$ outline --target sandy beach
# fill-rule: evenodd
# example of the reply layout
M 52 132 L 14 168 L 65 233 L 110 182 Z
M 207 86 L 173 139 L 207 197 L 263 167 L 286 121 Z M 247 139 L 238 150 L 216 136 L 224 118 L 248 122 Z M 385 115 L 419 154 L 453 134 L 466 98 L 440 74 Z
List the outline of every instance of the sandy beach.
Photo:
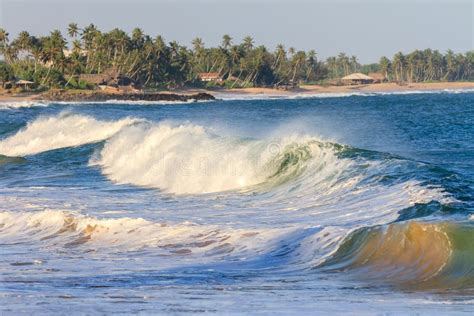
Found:
M 400 85 L 393 83 L 369 84 L 365 85 L 339 86 L 306 85 L 293 89 L 289 90 L 265 88 L 226 89 L 213 89 L 213 90 L 189 88 L 190 89 L 179 89 L 171 91 L 160 91 L 160 93 L 171 93 L 187 95 L 198 93 L 208 93 L 213 95 L 218 98 L 222 96 L 237 95 L 257 95 L 280 96 L 303 95 L 309 96 L 311 95 L 341 93 L 360 93 L 383 92 L 425 91 L 440 91 L 448 89 L 474 89 L 474 82 L 440 82 L 436 83 L 408 83 L 405 85 Z M 42 100 L 42 93 L 7 94 L 2 92 L 0 95 L 0 102 L 4 103 L 13 102 L 20 102 Z
M 439 91 L 449 89 L 474 89 L 474 82 L 441 82 L 439 83 L 411 83 L 404 85 L 399 85 L 395 83 L 368 84 L 366 85 L 338 86 L 305 85 L 291 90 L 284 90 L 264 88 L 257 88 L 235 89 L 230 90 L 226 89 L 218 91 L 218 93 L 228 94 L 269 95 L 288 95 L 303 94 L 307 95 L 329 93 L 351 93 L 358 92 L 362 93 L 381 92 L 426 91 Z M 216 91 L 210 91 L 211 94 Z

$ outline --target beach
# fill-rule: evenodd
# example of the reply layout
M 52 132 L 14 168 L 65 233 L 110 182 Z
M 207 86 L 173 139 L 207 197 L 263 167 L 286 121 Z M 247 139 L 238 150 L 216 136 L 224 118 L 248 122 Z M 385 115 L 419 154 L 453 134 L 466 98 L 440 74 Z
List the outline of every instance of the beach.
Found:
M 388 92 L 422 91 L 438 91 L 456 89 L 474 89 L 474 82 L 438 82 L 434 83 L 408 83 L 405 85 L 399 85 L 395 83 L 365 84 L 367 85 L 337 86 L 307 85 L 302 85 L 301 87 L 289 90 L 285 90 L 266 88 L 227 89 L 218 92 L 229 94 L 239 94 L 260 95 L 264 94 L 273 95 L 306 95 L 330 93 L 352 93 L 356 92 L 365 93 Z
M 241 95 L 250 96 L 254 95 L 259 96 L 291 96 L 302 95 L 307 96 L 323 94 L 354 93 L 372 93 L 395 92 L 426 91 L 437 91 L 463 89 L 474 89 L 474 82 L 437 82 L 435 83 L 408 83 L 405 85 L 400 85 L 393 83 L 368 84 L 364 85 L 340 86 L 305 85 L 289 90 L 266 88 L 261 88 L 223 89 L 208 89 L 188 88 L 165 91 L 160 91 L 159 94 L 174 94 L 186 96 L 201 93 L 208 93 L 218 98 L 224 96 Z M 0 102 L 6 103 L 9 102 L 28 102 L 45 99 L 43 93 L 32 93 L 12 94 L 0 93 Z M 99 92 L 109 95 L 118 95 L 117 93 Z M 92 93 L 92 90 L 84 90 L 84 94 Z

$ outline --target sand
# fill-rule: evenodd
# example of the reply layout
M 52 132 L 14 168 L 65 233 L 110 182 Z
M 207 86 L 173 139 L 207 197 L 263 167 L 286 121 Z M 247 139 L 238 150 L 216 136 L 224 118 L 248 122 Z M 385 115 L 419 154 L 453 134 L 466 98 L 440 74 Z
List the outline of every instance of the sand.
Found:
M 271 96 L 314 95 L 326 93 L 351 93 L 358 92 L 362 93 L 379 92 L 426 91 L 440 91 L 448 89 L 474 89 L 474 82 L 439 82 L 437 83 L 411 83 L 404 85 L 400 85 L 393 83 L 372 84 L 348 86 L 330 86 L 306 85 L 290 90 L 285 90 L 266 88 L 225 89 L 208 90 L 202 89 L 183 89 L 168 91 L 169 93 L 184 94 L 192 94 L 202 92 L 209 93 L 219 98 L 223 95 L 267 95 Z M 28 93 L 13 95 L 12 94 L 0 93 L 0 102 L 15 102 L 32 101 L 41 99 L 41 93 Z M 167 93 L 167 91 L 160 91 L 160 93 Z
M 365 85 L 343 86 L 329 86 L 309 85 L 305 85 L 295 89 L 289 90 L 281 90 L 265 88 L 250 88 L 242 89 L 222 90 L 218 93 L 233 94 L 266 95 L 289 95 L 302 94 L 306 95 L 326 93 L 348 93 L 359 92 L 363 93 L 378 92 L 427 91 L 440 91 L 448 89 L 474 89 L 474 82 L 442 82 L 438 83 L 412 83 L 404 85 L 400 85 L 393 83 L 369 84 Z

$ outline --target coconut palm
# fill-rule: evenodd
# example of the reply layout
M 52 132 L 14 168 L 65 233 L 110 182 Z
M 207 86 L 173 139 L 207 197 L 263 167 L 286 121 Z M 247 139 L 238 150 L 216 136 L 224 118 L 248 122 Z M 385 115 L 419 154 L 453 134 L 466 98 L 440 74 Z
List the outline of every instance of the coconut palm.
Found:
M 224 34 L 222 38 L 222 43 L 221 45 L 223 49 L 228 50 L 230 46 L 231 48 L 232 43 L 232 39 L 228 34 Z
M 393 57 L 392 64 L 392 68 L 397 82 L 402 83 L 405 79 L 405 71 L 406 59 L 404 55 L 400 52 L 399 52 Z
M 391 65 L 390 60 L 386 57 L 384 56 L 380 58 L 379 65 L 380 72 L 381 72 L 388 80 L 390 71 Z
M 248 36 L 246 36 L 243 40 L 242 44 L 244 48 L 247 52 L 251 50 L 252 49 L 254 45 L 254 41 L 252 37 Z
M 68 35 L 72 38 L 76 38 L 78 36 L 79 32 L 79 28 L 77 23 L 70 23 L 68 26 Z

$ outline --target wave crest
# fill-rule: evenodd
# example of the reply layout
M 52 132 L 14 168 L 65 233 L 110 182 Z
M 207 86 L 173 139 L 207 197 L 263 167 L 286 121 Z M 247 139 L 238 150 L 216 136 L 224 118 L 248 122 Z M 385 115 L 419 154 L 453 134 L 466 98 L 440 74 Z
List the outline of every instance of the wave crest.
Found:
M 133 124 L 141 120 L 131 118 L 127 118 L 116 121 L 100 121 L 88 116 L 67 113 L 63 113 L 57 116 L 41 117 L 30 123 L 24 128 L 15 134 L 0 141 L 0 154 L 8 156 L 22 156 L 31 155 L 50 150 L 81 145 L 101 141 L 110 137 L 116 133 L 125 126 Z

